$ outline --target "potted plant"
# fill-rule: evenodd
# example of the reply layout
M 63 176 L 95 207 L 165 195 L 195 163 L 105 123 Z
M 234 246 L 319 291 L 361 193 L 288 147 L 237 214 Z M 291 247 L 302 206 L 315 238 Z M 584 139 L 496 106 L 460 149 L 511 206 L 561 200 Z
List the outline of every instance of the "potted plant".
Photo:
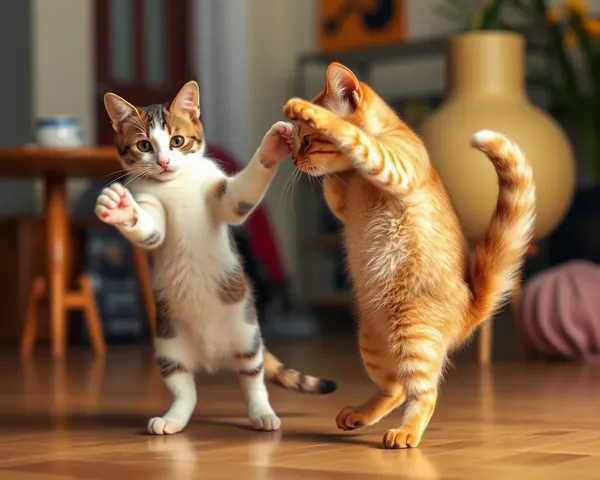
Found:
M 421 126 L 420 131 L 432 160 L 449 191 L 466 235 L 473 244 L 482 238 L 497 202 L 498 188 L 497 175 L 490 163 L 485 161 L 480 153 L 469 147 L 471 136 L 479 130 L 489 129 L 501 132 L 518 143 L 531 163 L 537 187 L 537 215 L 535 241 L 539 241 L 551 234 L 564 218 L 572 201 L 575 184 L 575 167 L 572 147 L 565 132 L 553 116 L 538 108 L 529 101 L 526 90 L 525 43 L 523 35 L 510 31 L 510 26 L 504 19 L 505 8 L 514 0 L 491 0 L 476 9 L 460 12 L 461 32 L 451 37 L 448 42 L 446 95 L 443 103 Z M 467 0 L 445 0 L 459 7 L 467 5 Z
M 582 176 L 584 180 L 578 187 L 567 216 L 551 237 L 550 244 L 553 263 L 560 263 L 577 257 L 600 263 L 600 18 L 591 14 L 587 3 L 582 0 L 566 0 L 558 7 L 551 7 L 547 0 L 495 0 L 491 1 L 447 0 L 437 5 L 441 13 L 459 23 L 461 30 L 514 30 L 518 27 L 531 31 L 545 41 L 550 59 L 554 67 L 543 71 L 533 72 L 527 81 L 547 90 L 552 101 L 549 112 L 562 123 L 568 126 L 569 134 L 577 148 L 584 171 Z M 518 25 L 508 18 L 521 20 Z

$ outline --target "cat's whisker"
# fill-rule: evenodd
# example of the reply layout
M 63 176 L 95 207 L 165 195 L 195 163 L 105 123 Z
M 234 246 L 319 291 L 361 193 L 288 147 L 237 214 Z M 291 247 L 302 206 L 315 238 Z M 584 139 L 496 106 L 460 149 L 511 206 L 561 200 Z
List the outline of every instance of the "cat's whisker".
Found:
M 295 169 L 292 173 L 290 177 L 290 181 L 288 190 L 287 195 L 290 203 L 290 207 L 289 211 L 293 220 L 295 213 L 295 199 L 294 192 L 297 182 L 300 177 L 301 173 L 299 170 Z
M 135 174 L 135 172 L 141 167 L 134 167 L 130 169 L 124 169 L 116 173 L 125 172 L 123 174 L 112 180 L 101 188 L 101 190 L 120 180 L 125 177 Z
M 130 171 L 130 169 L 121 169 L 108 174 L 107 174 L 99 178 L 98 180 L 103 180 L 114 175 L 117 175 L 123 173 L 128 174 L 126 173 Z
M 295 168 L 288 177 L 280 194 L 280 199 L 279 197 L 280 203 L 278 209 L 282 208 L 287 211 L 290 188 L 293 183 L 293 179 L 296 174 L 297 170 Z M 292 206 L 293 208 L 293 203 Z
M 140 170 L 133 173 L 127 181 L 124 186 L 126 187 L 131 184 L 134 183 L 139 180 L 146 177 L 149 173 L 150 172 L 145 169 L 140 169 Z

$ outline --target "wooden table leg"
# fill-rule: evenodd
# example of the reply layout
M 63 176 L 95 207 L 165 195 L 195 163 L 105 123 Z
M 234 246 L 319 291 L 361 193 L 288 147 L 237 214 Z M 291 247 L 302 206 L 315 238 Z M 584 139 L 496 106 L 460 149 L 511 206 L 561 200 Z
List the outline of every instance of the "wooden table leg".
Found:
M 98 357 L 104 357 L 106 350 L 106 345 L 92 285 L 88 277 L 80 274 L 78 288 L 70 291 L 68 283 L 68 275 L 71 257 L 70 246 L 68 208 L 66 190 L 66 178 L 58 176 L 47 176 L 46 181 L 46 215 L 47 219 L 46 234 L 47 262 L 47 275 L 34 278 L 29 299 L 21 342 L 21 355 L 29 358 L 37 336 L 38 326 L 38 305 L 45 296 L 48 301 L 52 351 L 52 355 L 56 360 L 65 357 L 67 340 L 67 310 L 83 310 L 93 348 Z
M 68 254 L 68 210 L 65 177 L 46 177 L 46 190 L 47 244 L 49 316 L 50 320 L 52 341 L 52 353 L 55 358 L 61 358 L 65 355 L 67 337 L 65 299 L 68 266 L 67 262 Z

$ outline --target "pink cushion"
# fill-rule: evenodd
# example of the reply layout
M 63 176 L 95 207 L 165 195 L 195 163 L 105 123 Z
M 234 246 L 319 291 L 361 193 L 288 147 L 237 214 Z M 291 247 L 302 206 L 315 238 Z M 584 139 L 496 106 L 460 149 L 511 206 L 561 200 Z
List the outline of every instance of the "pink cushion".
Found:
M 555 267 L 538 274 L 525 283 L 522 294 L 518 322 L 519 329 L 524 341 L 536 350 L 550 357 L 592 362 L 600 362 L 600 266 L 591 262 L 576 260 Z

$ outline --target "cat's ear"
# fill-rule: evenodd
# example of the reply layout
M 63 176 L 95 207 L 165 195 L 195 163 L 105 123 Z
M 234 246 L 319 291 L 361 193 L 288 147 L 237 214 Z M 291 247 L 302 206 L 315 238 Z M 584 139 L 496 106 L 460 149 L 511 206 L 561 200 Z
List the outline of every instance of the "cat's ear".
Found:
M 107 93 L 104 97 L 104 104 L 107 112 L 112 122 L 113 130 L 118 131 L 123 123 L 129 118 L 138 115 L 137 109 L 127 101 L 115 94 L 111 93 Z
M 200 115 L 200 109 L 199 104 L 200 100 L 199 93 L 199 88 L 197 82 L 192 80 L 185 84 L 178 93 L 172 102 L 170 107 L 171 109 L 185 112 L 190 115 L 192 119 L 198 119 Z
M 326 74 L 326 94 L 330 100 L 334 102 L 341 107 L 349 106 L 354 111 L 360 103 L 363 95 L 359 80 L 350 69 L 339 63 L 333 62 L 328 66 Z

